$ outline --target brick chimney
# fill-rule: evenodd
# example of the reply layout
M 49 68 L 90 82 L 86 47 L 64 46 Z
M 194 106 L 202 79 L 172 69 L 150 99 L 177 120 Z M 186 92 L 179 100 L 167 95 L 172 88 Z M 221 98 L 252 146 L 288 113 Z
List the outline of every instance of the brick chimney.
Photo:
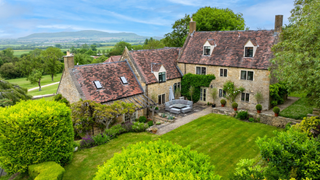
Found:
M 192 17 L 189 25 L 189 32 L 190 34 L 194 32 L 192 31 L 196 31 L 196 22 L 192 20 L 194 19 Z
M 70 53 L 68 49 L 67 54 L 68 55 L 64 56 L 64 63 L 65 69 L 72 68 L 74 67 L 74 56 L 71 54 Z
M 276 15 L 275 18 L 275 27 L 274 31 L 278 33 L 281 33 L 282 31 L 283 19 L 283 15 Z

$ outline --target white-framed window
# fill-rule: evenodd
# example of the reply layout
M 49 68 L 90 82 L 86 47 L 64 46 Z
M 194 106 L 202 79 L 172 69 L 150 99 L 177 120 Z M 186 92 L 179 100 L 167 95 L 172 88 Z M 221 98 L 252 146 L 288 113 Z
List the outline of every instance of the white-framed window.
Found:
M 220 69 L 220 77 L 227 77 L 227 69 Z
M 204 51 L 203 49 L 204 55 L 210 55 L 210 53 L 211 47 L 209 46 L 204 46 Z
M 196 74 L 205 75 L 206 75 L 206 67 L 196 67 Z
M 206 88 L 201 88 L 200 91 L 200 101 L 206 101 L 207 98 L 206 97 L 207 93 L 206 90 L 207 92 Z
M 130 121 L 131 122 L 135 121 L 136 118 L 137 120 L 137 111 L 135 112 L 131 115 L 128 113 L 124 114 L 124 122 Z
M 226 97 L 226 91 L 222 90 L 224 89 L 219 89 L 219 97 L 221 98 L 222 97 Z
M 248 93 L 242 93 L 241 96 L 241 101 L 249 102 L 250 98 L 250 94 Z
M 164 104 L 165 102 L 165 94 L 160 94 L 162 95 L 158 95 L 158 104 Z
M 177 82 L 179 83 L 174 83 L 174 90 L 173 88 L 174 92 L 178 89 L 182 90 L 181 89 L 181 82 Z
M 166 72 L 159 72 L 159 82 L 161 83 L 162 82 L 166 82 Z
M 249 80 L 253 81 L 253 79 L 254 71 L 251 71 L 241 70 L 240 79 L 243 80 Z

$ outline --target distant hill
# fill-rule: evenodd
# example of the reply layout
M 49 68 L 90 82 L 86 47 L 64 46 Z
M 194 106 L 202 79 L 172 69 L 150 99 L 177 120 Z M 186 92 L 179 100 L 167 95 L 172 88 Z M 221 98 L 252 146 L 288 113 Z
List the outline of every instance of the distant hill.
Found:
M 74 40 L 80 39 L 101 40 L 116 39 L 137 40 L 143 40 L 149 37 L 141 36 L 140 36 L 134 33 L 111 33 L 93 30 L 82 30 L 84 31 L 71 32 L 67 32 L 47 33 L 36 33 L 29 35 L 25 37 L 17 38 L 20 40 L 69 40 L 73 39 Z

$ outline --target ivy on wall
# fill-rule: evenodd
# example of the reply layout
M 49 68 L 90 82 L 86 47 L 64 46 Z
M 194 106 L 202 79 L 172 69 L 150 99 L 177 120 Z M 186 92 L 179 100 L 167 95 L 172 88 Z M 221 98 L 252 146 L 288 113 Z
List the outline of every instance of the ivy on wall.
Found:
M 190 86 L 196 87 L 195 88 L 195 92 L 192 97 L 193 102 L 196 103 L 200 98 L 200 87 L 209 87 L 211 81 L 215 79 L 215 75 L 211 74 L 207 75 L 200 75 L 188 73 L 189 74 L 184 75 L 181 82 L 181 95 L 186 97 L 190 100 L 191 98 L 189 94 L 189 90 Z

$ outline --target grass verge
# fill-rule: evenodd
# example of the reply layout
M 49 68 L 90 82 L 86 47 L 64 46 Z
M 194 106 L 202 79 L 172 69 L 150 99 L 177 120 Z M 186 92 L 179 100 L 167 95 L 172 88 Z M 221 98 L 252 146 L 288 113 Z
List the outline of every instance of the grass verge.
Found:
M 23 78 L 19 78 L 15 79 L 5 80 L 7 81 L 14 84 L 18 84 L 20 87 L 29 88 L 27 89 L 38 87 L 38 85 L 36 84 L 31 84 L 29 80 L 28 82 L 25 77 Z M 61 78 L 62 74 L 63 73 L 58 73 L 60 74 L 56 74 L 58 75 L 54 77 L 54 81 L 51 80 L 51 76 L 49 75 L 44 75 L 41 81 L 41 86 L 57 82 L 59 82 Z

